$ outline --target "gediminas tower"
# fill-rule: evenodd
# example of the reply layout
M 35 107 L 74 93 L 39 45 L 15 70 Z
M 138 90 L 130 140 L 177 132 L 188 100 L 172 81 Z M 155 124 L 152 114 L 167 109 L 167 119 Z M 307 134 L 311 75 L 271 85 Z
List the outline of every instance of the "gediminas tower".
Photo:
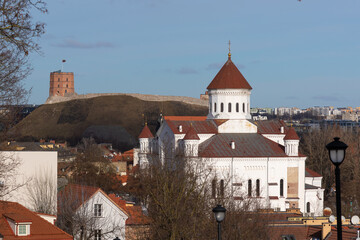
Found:
M 65 96 L 68 94 L 74 93 L 74 73 L 72 72 L 63 72 L 59 70 L 60 71 L 51 72 L 50 75 L 50 84 L 49 97 L 54 96 Z

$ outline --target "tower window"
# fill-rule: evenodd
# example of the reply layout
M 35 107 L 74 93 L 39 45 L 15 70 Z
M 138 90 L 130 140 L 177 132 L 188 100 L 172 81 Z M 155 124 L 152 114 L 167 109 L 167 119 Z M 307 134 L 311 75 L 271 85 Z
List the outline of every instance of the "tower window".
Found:
M 231 103 L 228 103 L 228 112 L 231 112 Z
M 216 179 L 213 179 L 212 182 L 212 198 L 215 198 L 216 196 Z
M 252 182 L 250 178 L 248 181 L 248 196 L 251 197 L 252 193 Z
M 280 181 L 280 196 L 283 197 L 284 195 L 284 191 L 283 184 L 284 186 L 284 181 L 282 178 Z
M 256 182 L 256 196 L 259 197 L 260 195 L 260 179 L 257 179 Z
M 218 111 L 217 110 L 216 107 L 216 103 L 214 103 L 214 112 Z
M 220 111 L 223 112 L 224 110 L 224 104 L 222 102 L 221 104 L 220 108 L 221 107 Z
M 68 88 L 68 84 L 66 84 L 67 89 Z
M 59 83 L 58 86 L 59 87 L 60 87 Z
M 65 93 L 67 93 L 67 90 L 65 90 Z
M 60 78 L 58 78 L 58 83 L 60 80 Z
M 224 180 L 221 180 L 220 183 L 220 193 L 221 197 L 224 197 Z
M 244 102 L 242 107 L 243 109 L 244 114 L 245 112 L 245 103 Z
M 307 202 L 306 207 L 306 212 L 309 213 L 310 213 L 310 202 Z
M 239 103 L 236 103 L 236 112 L 239 112 Z
M 68 78 L 66 78 L 66 81 L 68 81 Z

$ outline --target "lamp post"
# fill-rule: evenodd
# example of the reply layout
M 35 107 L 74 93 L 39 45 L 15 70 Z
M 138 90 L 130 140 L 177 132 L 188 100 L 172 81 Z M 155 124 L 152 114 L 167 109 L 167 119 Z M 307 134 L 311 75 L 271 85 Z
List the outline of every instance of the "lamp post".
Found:
M 220 205 L 218 205 L 212 210 L 215 216 L 215 218 L 218 224 L 218 240 L 221 240 L 221 223 L 224 219 L 225 217 L 226 209 Z
M 348 146 L 344 143 L 340 141 L 339 142 L 340 137 L 335 137 L 333 142 L 330 143 L 326 145 L 327 150 L 328 148 L 329 153 L 329 157 L 331 161 L 335 166 L 336 188 L 336 199 L 337 221 L 337 239 L 340 240 L 342 239 L 342 229 L 341 208 L 341 198 L 340 177 L 340 169 L 339 167 L 345 158 L 345 153 L 346 149 Z

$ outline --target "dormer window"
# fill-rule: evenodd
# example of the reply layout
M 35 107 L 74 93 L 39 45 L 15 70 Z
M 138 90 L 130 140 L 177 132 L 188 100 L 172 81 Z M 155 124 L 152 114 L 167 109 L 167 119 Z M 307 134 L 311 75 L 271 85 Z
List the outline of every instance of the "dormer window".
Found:
M 30 225 L 28 224 L 19 224 L 16 226 L 17 234 L 15 235 L 20 236 L 25 236 L 30 235 Z

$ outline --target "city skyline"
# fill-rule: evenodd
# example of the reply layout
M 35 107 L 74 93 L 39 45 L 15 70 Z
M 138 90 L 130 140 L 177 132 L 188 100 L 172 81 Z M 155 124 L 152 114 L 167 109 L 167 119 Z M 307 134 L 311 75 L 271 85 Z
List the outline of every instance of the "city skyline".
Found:
M 313 106 L 356 107 L 360 101 L 360 97 L 356 91 L 360 86 L 360 80 L 356 70 L 360 59 L 359 31 L 360 17 L 357 13 L 360 3 L 354 0 L 345 2 L 327 1 L 263 1 L 255 2 L 222 1 L 171 2 L 166 0 L 147 1 L 103 0 L 101 6 L 94 0 L 73 2 L 63 1 L 48 2 L 49 13 L 44 15 L 36 13 L 35 20 L 45 21 L 47 32 L 40 41 L 43 54 L 30 56 L 34 71 L 25 81 L 25 86 L 33 89 L 28 103 L 40 104 L 45 102 L 49 92 L 49 73 L 61 69 L 61 60 L 66 59 L 63 71 L 75 73 L 75 90 L 78 94 L 95 93 L 133 93 L 199 97 L 226 61 L 228 50 L 228 41 L 231 40 L 231 51 L 233 61 L 253 88 L 250 107 L 295 107 L 304 108 Z

